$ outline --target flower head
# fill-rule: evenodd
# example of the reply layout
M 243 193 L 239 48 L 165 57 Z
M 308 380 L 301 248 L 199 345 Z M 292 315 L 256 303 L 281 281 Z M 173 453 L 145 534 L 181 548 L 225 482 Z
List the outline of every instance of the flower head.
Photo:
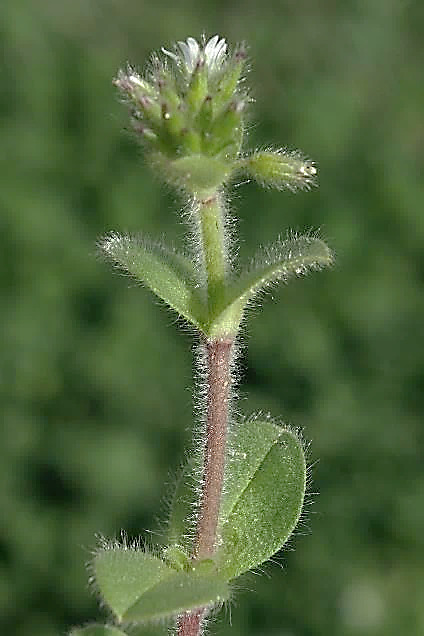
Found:
M 160 55 L 153 54 L 149 71 L 143 77 L 131 67 L 120 71 L 114 82 L 130 107 L 133 127 L 156 162 L 165 167 L 168 174 L 167 179 L 192 190 L 194 181 L 201 181 L 204 188 L 225 181 L 231 172 L 231 164 L 238 158 L 243 140 L 245 107 L 247 95 L 240 81 L 246 58 L 246 48 L 241 44 L 230 54 L 225 39 L 216 35 L 200 43 L 192 37 L 176 43 L 172 51 L 162 47 Z

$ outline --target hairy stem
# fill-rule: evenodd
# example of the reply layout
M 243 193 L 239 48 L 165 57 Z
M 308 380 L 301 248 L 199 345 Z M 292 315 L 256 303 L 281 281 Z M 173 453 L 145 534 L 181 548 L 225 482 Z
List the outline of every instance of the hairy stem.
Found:
M 208 385 L 206 425 L 206 442 L 204 454 L 203 480 L 200 507 L 198 518 L 194 558 L 208 558 L 212 556 L 214 550 L 224 476 L 231 381 L 231 364 L 233 339 L 223 339 L 206 342 Z
M 203 467 L 202 484 L 195 542 L 192 556 L 193 560 L 212 557 L 216 547 L 217 531 L 224 477 L 226 453 L 226 445 L 230 407 L 231 387 L 231 372 L 234 338 L 224 335 L 204 342 L 204 347 L 207 369 L 207 397 L 205 417 L 206 437 L 203 458 Z M 199 235 L 207 280 L 209 310 L 211 311 L 225 287 L 228 264 L 224 211 L 219 195 L 215 194 L 197 199 L 195 203 L 197 209 L 199 225 Z M 200 636 L 203 632 L 202 626 L 208 612 L 206 608 L 198 609 L 180 616 L 178 622 L 178 636 Z
M 206 441 L 204 451 L 202 487 L 195 544 L 192 558 L 197 559 L 210 558 L 214 553 L 217 537 L 217 529 L 225 470 L 226 448 L 231 390 L 231 369 L 234 340 L 229 338 L 223 338 L 206 342 L 207 374 Z M 178 636 L 200 636 L 202 632 L 202 624 L 207 612 L 203 607 L 193 612 L 181 615 L 178 622 Z
M 225 212 L 221 195 L 217 192 L 205 193 L 201 196 L 195 197 L 194 202 L 194 212 L 197 222 L 198 243 L 200 247 L 207 287 L 209 309 L 213 310 L 219 296 L 223 292 L 228 271 L 227 241 L 225 229 Z
M 203 630 L 202 629 L 207 610 L 202 607 L 201 609 L 190 612 L 185 613 L 180 616 L 178 622 L 178 636 L 200 636 Z

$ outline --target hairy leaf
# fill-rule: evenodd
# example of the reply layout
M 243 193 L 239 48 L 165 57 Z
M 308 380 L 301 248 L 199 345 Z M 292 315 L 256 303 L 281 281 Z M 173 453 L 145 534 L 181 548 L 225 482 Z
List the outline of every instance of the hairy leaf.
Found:
M 160 581 L 172 576 L 176 571 L 159 558 L 143 550 L 123 545 L 113 544 L 99 550 L 95 555 L 92 565 L 94 577 L 97 587 L 103 599 L 120 621 L 126 611 L 148 590 L 153 587 Z
M 306 485 L 306 467 L 304 454 L 301 442 L 295 433 L 277 425 L 267 419 L 251 418 L 240 425 L 229 439 L 229 458 L 226 471 L 227 475 L 219 525 L 221 544 L 217 554 L 217 564 L 221 573 L 230 580 L 266 561 L 283 546 L 296 526 L 302 508 Z
M 230 428 L 227 444 L 227 464 L 225 474 L 224 491 L 220 511 L 220 526 L 225 523 L 238 501 L 260 467 L 271 447 L 276 443 L 283 429 L 269 419 L 260 419 L 255 415 Z
M 332 264 L 333 256 L 327 245 L 320 239 L 313 236 L 306 235 L 302 236 L 295 236 L 284 241 L 280 241 L 261 250 L 254 259 L 253 266 L 234 283 L 233 290 L 234 298 L 243 296 L 247 299 L 252 297 L 255 293 L 270 284 L 282 280 L 286 280 L 293 276 L 305 275 L 311 270 L 323 268 Z
M 113 626 L 102 625 L 98 624 L 93 624 L 85 627 L 79 628 L 75 628 L 70 632 L 70 636 L 127 636 L 124 632 L 117 628 Z
M 202 607 L 219 605 L 229 598 L 229 588 L 227 583 L 212 572 L 207 575 L 198 573 L 196 571 L 174 572 L 173 576 L 162 581 L 149 590 L 133 605 L 126 611 L 123 617 L 124 621 L 133 622 L 154 621 L 171 617 L 183 612 Z
M 225 298 L 214 318 L 208 332 L 210 336 L 218 336 L 224 333 L 237 333 L 244 309 L 250 300 L 259 292 L 271 285 L 280 281 L 286 281 L 292 277 L 306 274 L 312 270 L 317 270 L 332 264 L 333 256 L 327 245 L 320 239 L 313 236 L 305 235 L 303 236 L 294 236 L 284 241 L 280 241 L 261 250 L 253 261 L 251 266 L 229 285 Z
M 103 238 L 99 244 L 101 251 L 119 267 L 147 286 L 153 292 L 179 314 L 187 320 L 202 330 L 207 312 L 206 304 L 202 299 L 196 277 L 196 270 L 192 262 L 183 255 L 160 244 L 155 243 L 145 237 L 137 236 L 123 235 L 112 233 Z

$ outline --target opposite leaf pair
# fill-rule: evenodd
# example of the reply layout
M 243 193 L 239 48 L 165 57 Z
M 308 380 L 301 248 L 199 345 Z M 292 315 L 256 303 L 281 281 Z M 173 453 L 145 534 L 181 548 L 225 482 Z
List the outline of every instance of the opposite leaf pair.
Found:
M 245 572 L 257 567 L 269 558 L 283 546 L 297 523 L 303 504 L 306 480 L 306 467 L 302 443 L 294 432 L 267 419 L 252 417 L 230 432 L 228 446 L 228 460 L 222 505 L 220 513 L 217 548 L 213 559 L 192 562 L 189 556 L 191 547 L 187 529 L 195 494 L 190 487 L 192 480 L 190 470 L 186 470 L 178 484 L 169 518 L 168 536 L 170 543 L 160 556 L 134 545 L 104 542 L 95 554 L 92 564 L 93 581 L 105 605 L 111 610 L 118 625 L 170 620 L 182 612 L 201 607 L 216 607 L 229 599 L 231 594 L 230 582 Z M 72 636 L 92 636 L 91 632 L 75 631 Z
M 328 247 L 321 239 L 312 235 L 294 236 L 284 241 L 279 241 L 258 252 L 251 265 L 237 276 L 233 276 L 216 296 L 212 305 L 207 303 L 206 290 L 198 279 L 198 273 L 193 262 L 184 255 L 161 244 L 141 236 L 136 237 L 111 233 L 102 240 L 99 245 L 104 254 L 122 269 L 144 284 L 167 304 L 209 338 L 214 337 L 216 333 L 236 334 L 243 316 L 245 308 L 255 295 L 268 286 L 281 280 L 286 281 L 291 277 L 306 274 L 309 270 L 322 268 L 332 263 L 332 254 Z

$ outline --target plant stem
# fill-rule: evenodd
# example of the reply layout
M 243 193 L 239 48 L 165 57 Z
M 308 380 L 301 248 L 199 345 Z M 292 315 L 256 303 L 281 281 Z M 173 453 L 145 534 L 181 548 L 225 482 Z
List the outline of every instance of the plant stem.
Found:
M 206 435 L 203 459 L 203 474 L 195 543 L 192 556 L 193 560 L 212 557 L 216 547 L 218 522 L 224 478 L 226 454 L 226 447 L 231 395 L 231 373 L 234 337 L 224 336 L 203 341 L 207 368 L 207 397 L 205 419 Z M 208 299 L 210 312 L 225 287 L 228 263 L 225 223 L 222 205 L 218 194 L 207 197 L 195 201 L 199 217 L 199 231 L 203 252 L 203 259 L 207 277 Z M 199 608 L 192 612 L 181 615 L 178 622 L 178 636 L 199 636 L 203 633 L 202 625 L 207 614 L 207 608 Z
M 197 610 L 183 614 L 179 617 L 178 626 L 178 636 L 200 636 L 202 633 L 202 624 L 206 615 L 207 610 L 203 608 L 198 610 Z
M 217 529 L 225 469 L 226 447 L 231 389 L 231 369 L 234 340 L 230 338 L 217 339 L 205 343 L 207 358 L 207 387 L 206 440 L 204 452 L 203 478 L 195 544 L 192 558 L 197 559 L 210 558 L 214 553 L 217 536 Z M 178 622 L 178 636 L 200 636 L 202 632 L 202 622 L 208 612 L 203 607 L 192 612 L 181 615 Z
M 204 454 L 203 480 L 200 507 L 197 523 L 197 528 L 194 558 L 210 558 L 214 551 L 216 540 L 216 534 L 221 498 L 224 477 L 229 409 L 229 403 L 231 383 L 231 363 L 233 343 L 233 339 L 220 339 L 206 343 L 207 361 L 207 379 L 208 383 L 206 427 L 206 442 Z
M 207 285 L 209 310 L 213 310 L 224 290 L 228 267 L 227 240 L 225 226 L 224 208 L 221 196 L 217 191 L 212 193 L 204 193 L 194 199 L 194 212 L 197 222 L 197 241 L 200 245 L 201 258 Z

